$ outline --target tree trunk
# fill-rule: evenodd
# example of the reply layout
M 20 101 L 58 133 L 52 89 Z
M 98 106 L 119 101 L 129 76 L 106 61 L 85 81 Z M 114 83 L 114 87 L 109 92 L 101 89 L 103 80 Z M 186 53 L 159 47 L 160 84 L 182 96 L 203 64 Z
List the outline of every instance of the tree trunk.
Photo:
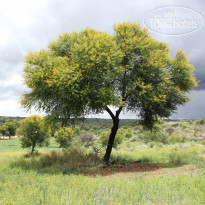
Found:
M 110 134 L 108 143 L 106 151 L 104 158 L 104 162 L 107 164 L 109 164 L 109 161 L 110 157 L 114 142 L 115 138 L 116 135 L 119 127 L 119 118 L 115 118 L 117 119 L 113 120 L 113 126 L 111 130 L 111 134 Z
M 35 144 L 37 143 L 33 143 L 31 153 L 32 156 L 35 148 Z
M 108 143 L 105 155 L 104 156 L 104 163 L 109 164 L 109 161 L 110 157 L 114 142 L 115 138 L 116 135 L 119 127 L 119 116 L 121 111 L 123 107 L 121 107 L 117 110 L 115 116 L 112 112 L 107 106 L 106 109 L 106 110 L 110 115 L 113 121 L 113 126 L 111 130 L 111 134 L 110 134 Z

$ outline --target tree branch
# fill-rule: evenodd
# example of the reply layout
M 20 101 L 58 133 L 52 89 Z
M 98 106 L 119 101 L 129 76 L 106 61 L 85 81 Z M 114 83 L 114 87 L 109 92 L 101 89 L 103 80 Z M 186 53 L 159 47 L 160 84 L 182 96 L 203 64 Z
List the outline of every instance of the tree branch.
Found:
M 110 115 L 114 122 L 115 118 L 115 117 L 111 110 L 110 110 L 108 106 L 106 106 L 106 110 Z
M 121 111 L 123 107 L 122 105 L 116 112 L 116 117 L 118 118 Z

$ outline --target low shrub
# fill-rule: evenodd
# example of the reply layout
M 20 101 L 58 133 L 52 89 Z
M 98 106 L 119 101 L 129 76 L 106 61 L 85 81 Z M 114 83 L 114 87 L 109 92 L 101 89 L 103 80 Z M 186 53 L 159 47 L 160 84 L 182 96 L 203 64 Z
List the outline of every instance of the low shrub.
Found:
M 81 138 L 82 142 L 84 142 L 86 147 L 93 145 L 93 142 L 98 138 L 94 137 L 95 136 L 91 133 L 83 133 L 85 134 L 81 134 Z
M 167 127 L 165 131 L 170 135 L 174 133 L 173 132 L 176 130 L 172 127 L 168 127 L 168 129 Z
M 158 142 L 152 141 L 148 143 L 148 144 L 150 148 L 154 148 L 159 147 L 159 148 L 164 146 L 164 144 L 160 142 Z
M 133 133 L 132 134 L 132 129 L 130 128 L 126 129 L 124 129 L 124 133 L 126 138 L 128 138 L 128 139 L 132 137 Z
M 200 118 L 194 121 L 195 126 L 196 125 L 204 125 L 205 123 L 205 118 Z
M 72 139 L 74 135 L 74 133 L 72 129 L 71 128 L 63 127 L 61 128 L 55 133 L 56 141 L 59 145 L 62 148 L 66 148 L 70 146 Z
M 179 125 L 179 123 L 174 123 L 170 126 L 174 127 L 178 127 Z
M 169 155 L 169 162 L 173 164 L 179 164 L 177 165 L 183 164 L 187 164 L 187 156 L 184 152 L 172 151 L 171 152 Z
M 180 124 L 180 126 L 183 130 L 184 129 L 188 128 L 188 125 L 184 124 Z
M 148 143 L 152 141 L 159 142 L 166 144 L 167 142 L 167 138 L 168 138 L 167 134 L 163 133 L 165 132 L 159 131 L 155 131 L 151 132 L 149 131 L 145 131 L 145 132 L 138 135 L 138 138 L 143 141 L 143 142 Z
M 183 142 L 183 138 L 180 136 L 176 135 L 172 135 L 168 137 L 167 142 L 170 144 L 180 143 Z
M 201 151 L 196 149 L 197 148 L 193 147 L 186 149 L 188 148 L 175 149 L 171 150 L 171 151 L 168 156 L 169 162 L 175 164 L 194 164 L 200 168 L 203 167 L 205 167 L 205 161 L 204 157 L 201 157 L 200 154 Z

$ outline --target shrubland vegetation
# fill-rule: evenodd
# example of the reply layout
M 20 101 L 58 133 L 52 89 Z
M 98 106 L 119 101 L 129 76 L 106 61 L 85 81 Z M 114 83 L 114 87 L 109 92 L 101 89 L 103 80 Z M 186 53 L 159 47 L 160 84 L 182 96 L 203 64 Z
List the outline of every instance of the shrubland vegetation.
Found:
M 137 150 L 140 146 L 144 146 L 149 148 L 156 147 L 163 147 L 194 143 L 203 145 L 205 138 L 205 118 L 194 120 L 168 121 L 168 120 L 163 121 L 160 125 L 156 126 L 154 130 L 150 131 L 143 128 L 137 120 L 125 120 L 120 123 L 120 127 L 117 134 L 116 139 L 114 146 L 115 149 L 120 149 L 120 147 L 129 149 L 133 152 L 134 146 Z M 52 126 L 53 138 L 59 145 L 59 147 L 66 148 L 72 147 L 73 143 L 75 146 L 88 148 L 94 146 L 100 146 L 104 149 L 106 147 L 110 132 L 110 126 L 112 126 L 112 121 L 104 119 L 89 119 L 81 120 L 77 121 L 69 127 L 61 127 L 60 123 L 55 127 Z M 24 136 L 21 139 L 23 147 L 23 140 L 26 133 L 27 141 L 32 141 L 33 133 L 37 136 L 41 134 L 48 139 L 51 134 L 51 129 L 46 121 L 46 118 L 42 118 L 39 116 L 35 115 L 16 123 L 21 126 L 17 130 L 18 135 Z M 8 122 L 4 124 L 1 126 L 3 127 L 11 122 Z M 17 127 L 15 123 L 15 131 Z M 1 133 L 3 136 L 4 131 Z M 76 143 L 79 142 L 79 145 Z
M 28 156 L 30 149 L 22 149 L 22 137 L 0 140 L 0 204 L 137 204 L 172 204 L 198 204 L 200 205 L 205 203 L 205 137 L 204 139 L 205 128 L 204 119 L 173 121 L 165 121 L 152 132 L 143 129 L 136 120 L 126 120 L 126 123 L 122 123 L 119 129 L 119 138 L 123 140 L 118 140 L 111 157 L 111 166 L 104 166 L 102 162 L 105 146 L 102 139 L 107 137 L 111 124 L 109 120 L 99 119 L 84 123 L 80 122 L 66 128 L 56 128 L 54 136 L 49 138 L 50 143 L 36 149 L 38 155 Z M 58 141 L 58 135 L 62 141 Z M 136 163 L 139 159 L 141 163 Z

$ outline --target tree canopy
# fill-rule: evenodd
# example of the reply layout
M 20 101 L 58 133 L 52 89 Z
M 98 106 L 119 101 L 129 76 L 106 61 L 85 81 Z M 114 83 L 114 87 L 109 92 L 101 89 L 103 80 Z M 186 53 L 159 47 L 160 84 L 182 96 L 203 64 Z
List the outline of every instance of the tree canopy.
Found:
M 48 126 L 46 124 L 45 119 L 40 116 L 36 115 L 32 115 L 32 116 L 26 118 L 21 121 L 20 126 L 18 132 L 18 134 L 22 136 L 21 139 L 21 144 L 22 148 L 31 148 L 31 154 L 33 154 L 35 150 L 36 146 L 41 147 L 45 144 L 47 145 L 49 141 L 48 142 L 50 135 L 50 130 Z
M 74 135 L 74 133 L 72 129 L 67 127 L 61 127 L 63 128 L 59 128 L 56 132 L 55 134 L 56 142 L 60 144 L 58 145 L 62 148 L 66 148 L 70 146 L 71 144 L 72 139 Z
M 197 81 L 193 73 L 194 67 L 190 64 L 186 54 L 183 50 L 178 50 L 174 58 L 170 58 L 168 44 L 157 40 L 151 36 L 146 28 L 142 28 L 140 24 L 129 22 L 125 22 L 114 25 L 114 31 L 113 35 L 87 28 L 79 32 L 65 33 L 59 36 L 57 40 L 49 43 L 48 49 L 43 49 L 38 52 L 31 52 L 25 57 L 24 80 L 30 91 L 22 96 L 21 101 L 22 106 L 28 109 L 34 107 L 60 119 L 66 124 L 70 118 L 77 117 L 83 117 L 88 114 L 101 113 L 106 110 L 110 115 L 113 120 L 113 125 L 108 145 L 112 148 L 119 123 L 119 115 L 122 110 L 136 113 L 141 120 L 143 125 L 151 129 L 158 119 L 164 117 L 169 117 L 173 111 L 177 110 L 177 106 L 182 105 L 191 99 L 186 95 L 193 87 L 197 86 Z M 110 105 L 117 108 L 116 113 L 112 112 Z M 109 153 L 105 161 L 109 161 Z

